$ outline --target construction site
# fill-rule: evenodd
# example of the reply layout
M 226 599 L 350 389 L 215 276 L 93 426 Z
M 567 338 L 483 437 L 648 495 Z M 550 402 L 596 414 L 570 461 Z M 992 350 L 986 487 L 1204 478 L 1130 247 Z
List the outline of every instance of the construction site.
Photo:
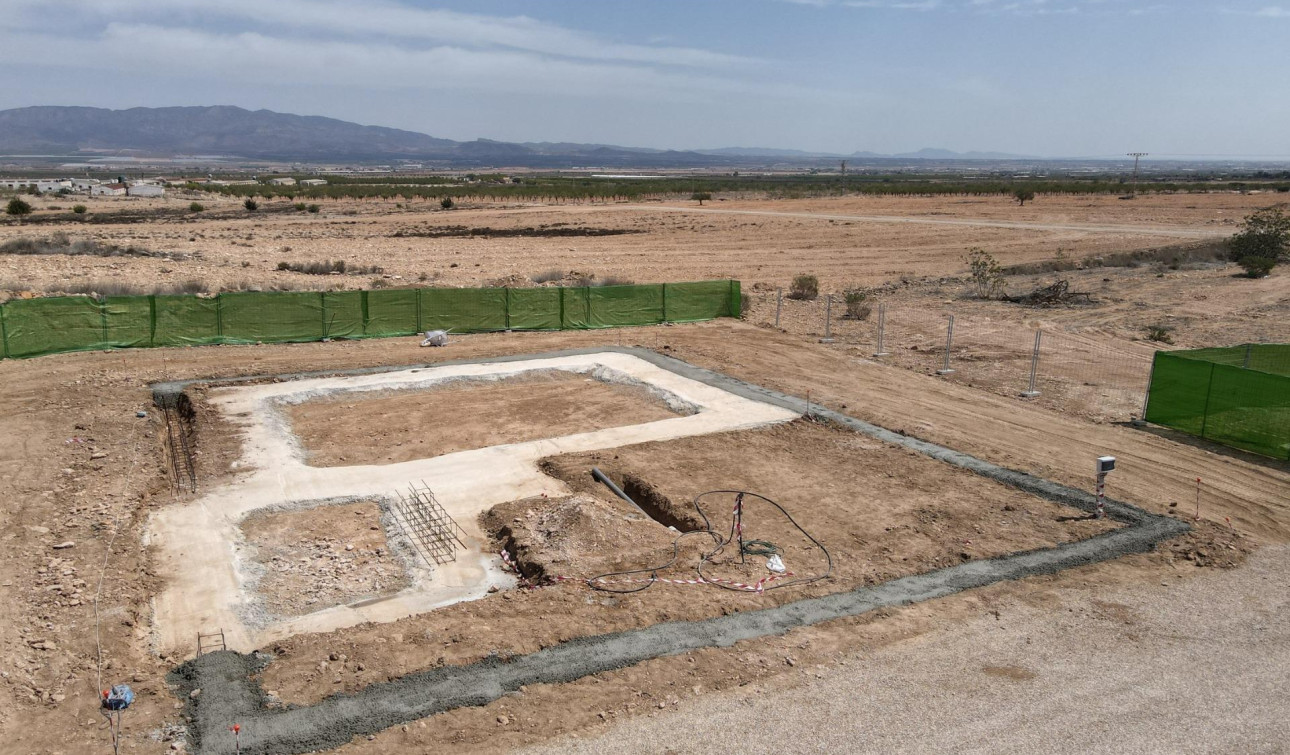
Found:
M 1213 259 L 1062 270 L 1021 269 L 1008 281 L 1017 296 L 974 297 L 962 253 L 980 235 L 1009 266 L 1047 262 L 1059 244 L 1087 259 L 1217 243 L 1229 232 L 1209 220 L 1257 206 L 1253 196 L 1056 199 L 1025 221 L 1000 221 L 1005 202 L 951 208 L 961 225 L 919 225 L 931 200 L 743 200 L 679 226 L 692 207 L 459 207 L 452 222 L 533 228 L 549 221 L 631 227 L 632 235 L 532 241 L 522 264 L 568 272 L 545 286 L 519 280 L 511 238 L 400 237 L 362 260 L 444 267 L 434 286 L 173 296 L 15 298 L 5 305 L 0 387 L 6 566 L 0 596 L 12 609 L 0 625 L 3 752 L 278 753 L 713 751 L 726 731 L 797 718 L 821 730 L 821 748 L 843 752 L 854 734 L 828 734 L 841 700 L 861 710 L 873 737 L 855 749 L 988 751 L 980 721 L 1014 732 L 1006 751 L 1039 751 L 1080 710 L 1109 738 L 1154 719 L 1153 746 L 1184 752 L 1197 726 L 1235 751 L 1275 752 L 1289 738 L 1283 682 L 1290 629 L 1290 437 L 1278 355 L 1233 344 L 1276 339 L 1290 303 L 1285 275 L 1244 281 Z M 353 202 L 352 213 L 314 219 L 201 220 L 203 255 L 167 264 L 249 268 L 263 253 L 215 239 L 270 234 L 330 250 L 366 233 L 379 244 L 393 223 L 445 224 L 445 218 Z M 575 285 L 574 266 L 609 260 L 648 284 Z M 1260 390 L 1218 409 L 1211 395 L 1236 395 L 1211 364 L 1257 374 Z M 126 229 L 142 244 L 199 231 L 160 222 Z M 817 265 L 820 296 L 785 296 L 792 275 Z M 946 725 L 933 735 L 899 712 L 906 705 L 941 711 Z M 48 258 L 13 261 L 15 276 L 55 280 Z M 147 279 L 158 262 L 152 256 L 99 272 Z M 1144 325 L 1169 321 L 1178 345 L 1143 338 Z M 847 308 L 850 283 L 864 282 L 867 309 Z M 1208 384 L 1179 390 L 1204 358 Z M 132 696 L 111 715 L 100 714 L 123 684 Z M 792 749 L 777 725 L 765 724 L 769 746 Z M 1260 699 L 1267 707 L 1252 723 L 1238 713 Z M 1173 350 L 1215 346 L 1232 346 L 1231 355 Z M 684 725 L 693 740 L 664 737 Z

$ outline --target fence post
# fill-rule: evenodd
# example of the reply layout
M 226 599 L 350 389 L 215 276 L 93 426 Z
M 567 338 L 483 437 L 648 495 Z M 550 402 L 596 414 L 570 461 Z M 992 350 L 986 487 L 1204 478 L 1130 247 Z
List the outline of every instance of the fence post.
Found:
M 884 348 L 885 322 L 885 304 L 879 303 L 878 320 L 877 349 L 873 356 L 876 357 L 882 357 L 891 355 Z
M 832 343 L 834 340 L 831 335 L 831 313 L 832 295 L 828 294 L 826 297 L 826 319 L 824 336 L 820 342 L 823 343 Z
M 951 313 L 948 320 L 946 345 L 944 355 L 944 361 L 942 369 L 938 370 L 938 374 L 944 375 L 953 373 L 954 371 L 950 366 L 950 359 L 955 317 Z
M 1252 344 L 1248 343 L 1246 345 L 1243 367 L 1249 370 L 1251 361 Z
M 1206 439 L 1206 433 L 1208 421 L 1208 410 L 1213 390 L 1213 375 L 1217 364 L 1210 362 L 1211 369 L 1207 385 L 1206 399 L 1202 417 L 1202 426 L 1199 438 Z
M 109 344 L 108 334 L 109 330 L 108 317 L 107 300 L 106 297 L 96 300 L 100 311 L 101 331 L 101 341 L 102 347 L 106 348 Z
M 156 310 L 156 295 L 149 295 L 150 317 L 150 326 L 149 347 L 155 347 L 155 340 L 157 323 Z
M 1039 361 L 1042 335 L 1042 330 L 1037 330 L 1035 336 L 1029 380 L 1028 389 L 1021 394 L 1024 397 L 1034 397 L 1041 394 L 1036 388 L 1037 372 L 1037 366 Z
M 1145 423 L 1149 406 L 1152 385 L 1154 377 L 1155 359 L 1153 356 L 1151 368 L 1149 372 L 1148 380 L 1144 395 L 1144 398 L 1140 420 L 1141 422 Z
M 4 314 L 7 307 L 0 303 L 0 355 L 4 358 L 9 358 L 9 352 L 7 344 L 7 331 Z
M 776 328 L 780 328 L 780 323 L 782 307 L 783 291 L 780 287 L 777 292 L 777 301 L 775 318 L 775 322 L 774 324 Z
M 216 335 L 218 343 L 223 343 L 223 335 L 222 308 L 223 294 L 218 294 L 215 296 L 217 321 L 217 331 Z

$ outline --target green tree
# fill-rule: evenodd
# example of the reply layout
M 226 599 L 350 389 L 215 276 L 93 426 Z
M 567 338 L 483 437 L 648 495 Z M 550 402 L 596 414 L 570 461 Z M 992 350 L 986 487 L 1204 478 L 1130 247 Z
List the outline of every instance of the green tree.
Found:
M 450 210 L 455 207 L 455 203 L 452 197 L 444 197 L 440 202 L 441 208 L 445 210 Z
M 249 198 L 244 201 L 243 205 L 247 211 L 251 212 L 255 212 L 258 208 L 259 204 L 255 199 Z
M 1264 277 L 1280 262 L 1290 256 L 1290 218 L 1277 206 L 1256 211 L 1245 218 L 1241 229 L 1228 240 L 1229 257 L 1246 271 L 1247 276 L 1254 278 Z
M 1033 190 L 1025 188 L 1018 188 L 1013 191 L 1013 195 L 1021 206 L 1024 206 L 1025 202 L 1034 200 L 1035 196 L 1035 192 Z
M 27 215 L 32 212 L 32 206 L 28 203 L 14 196 L 8 203 L 6 207 L 6 214 L 19 217 Z
M 1004 278 L 1002 270 L 996 259 L 982 248 L 972 248 L 965 259 L 969 266 L 971 276 L 978 298 L 988 299 L 997 297 L 1002 292 L 1004 284 Z
M 691 200 L 698 201 L 701 207 L 705 200 L 712 200 L 712 195 L 708 192 L 695 192 L 690 196 Z

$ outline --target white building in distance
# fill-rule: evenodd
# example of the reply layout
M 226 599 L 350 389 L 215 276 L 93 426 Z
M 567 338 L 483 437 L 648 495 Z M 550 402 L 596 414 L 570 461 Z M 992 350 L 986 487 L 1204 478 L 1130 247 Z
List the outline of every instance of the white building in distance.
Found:
M 155 184 L 145 183 L 136 183 L 129 186 L 126 193 L 130 196 L 143 197 L 155 197 L 164 196 L 165 192 L 164 187 Z

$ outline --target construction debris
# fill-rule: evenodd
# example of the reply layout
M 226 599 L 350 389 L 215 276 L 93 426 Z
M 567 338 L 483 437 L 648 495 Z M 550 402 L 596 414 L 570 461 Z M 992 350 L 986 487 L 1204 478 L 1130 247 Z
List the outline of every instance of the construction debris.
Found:
M 1092 303 L 1090 292 L 1070 292 L 1069 287 L 1069 280 L 1062 279 L 1049 286 L 1043 287 L 1021 296 L 1004 296 L 1003 300 L 1028 306 L 1055 306 L 1063 304 L 1083 303 Z

